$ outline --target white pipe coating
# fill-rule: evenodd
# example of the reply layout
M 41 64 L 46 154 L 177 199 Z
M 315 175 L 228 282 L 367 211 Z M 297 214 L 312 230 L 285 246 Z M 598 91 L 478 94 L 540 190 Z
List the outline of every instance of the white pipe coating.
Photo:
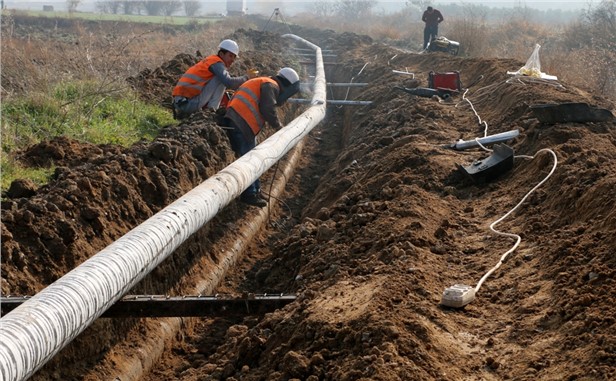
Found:
M 116 364 L 114 371 L 107 379 L 111 380 L 134 381 L 141 380 L 144 375 L 148 373 L 164 352 L 164 348 L 168 347 L 185 324 L 190 324 L 190 318 L 173 317 L 175 318 L 157 319 L 158 326 L 148 330 L 147 337 L 139 343 L 135 343 L 135 351 L 124 358 L 121 364 Z M 225 250 L 219 255 L 212 269 L 202 277 L 198 284 L 188 294 L 193 295 L 205 295 L 212 294 L 229 269 L 235 265 L 242 254 L 263 225 L 268 221 L 269 215 L 265 207 L 256 212 L 251 218 L 239 222 L 239 232 L 232 244 L 227 246 Z M 277 177 L 269 190 L 274 198 L 282 193 L 301 155 L 301 151 L 304 141 L 300 141 L 295 147 L 282 170 L 282 175 Z
M 77 267 L 0 319 L 0 379 L 4 381 L 14 381 L 27 379 L 91 324 L 126 293 L 180 246 L 185 240 L 200 229 L 222 209 L 282 157 L 305 136 L 324 118 L 326 110 L 326 85 L 321 48 L 297 36 L 287 34 L 282 37 L 292 38 L 311 47 L 316 53 L 316 73 L 312 106 L 289 124 L 245 155 L 168 206 Z

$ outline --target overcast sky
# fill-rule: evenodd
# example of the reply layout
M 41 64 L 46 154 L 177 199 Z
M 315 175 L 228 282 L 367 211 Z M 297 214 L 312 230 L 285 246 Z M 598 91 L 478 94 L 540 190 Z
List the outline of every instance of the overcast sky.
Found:
M 433 2 L 437 7 L 440 4 L 481 4 L 492 7 L 503 7 L 524 6 L 539 9 L 561 9 L 565 10 L 586 8 L 588 4 L 598 4 L 601 0 L 529 0 L 525 1 L 505 0 L 437 0 Z M 341 0 L 246 0 L 248 10 L 258 11 L 260 14 L 269 9 L 273 10 L 278 6 L 282 10 L 287 9 L 289 14 L 310 9 L 310 5 L 318 1 L 336 2 Z M 38 10 L 42 10 L 42 5 L 54 5 L 54 8 L 59 11 L 66 10 L 66 0 L 48 0 L 44 1 L 38 0 L 5 0 L 4 2 L 7 8 L 12 8 Z M 226 0 L 201 0 L 203 13 L 208 12 L 224 12 L 226 9 Z M 389 11 L 395 11 L 404 7 L 407 1 L 383 0 L 377 0 L 377 9 Z M 81 0 L 81 5 L 76 9 L 83 11 L 94 11 L 94 5 L 98 0 Z

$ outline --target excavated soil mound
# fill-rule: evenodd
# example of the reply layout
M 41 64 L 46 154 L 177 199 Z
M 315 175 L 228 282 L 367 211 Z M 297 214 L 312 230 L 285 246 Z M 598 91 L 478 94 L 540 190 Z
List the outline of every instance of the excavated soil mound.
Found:
M 328 69 L 328 82 L 366 82 L 367 87 L 329 90 L 330 99 L 373 101 L 369 106 L 329 106 L 326 121 L 311 133 L 306 156 L 284 196 L 299 224 L 271 224 L 245 257 L 244 270 L 230 276 L 223 290 L 296 293 L 299 300 L 262 318 L 248 317 L 240 321 L 201 319 L 157 363 L 148 379 L 155 380 L 607 380 L 616 378 L 616 311 L 614 307 L 616 227 L 616 122 L 542 124 L 529 109 L 536 104 L 582 102 L 615 112 L 616 104 L 564 83 L 513 78 L 505 73 L 519 69 L 524 64 L 513 60 L 467 59 L 440 54 L 416 54 L 393 49 L 360 36 L 302 29 L 293 32 L 337 54 L 335 65 Z M 46 141 L 22 154 L 24 162 L 39 166 L 54 163 L 58 168 L 50 184 L 37 190 L 22 184 L 19 198 L 8 194 L 2 204 L 2 294 L 33 294 L 211 175 L 233 159 L 225 137 L 206 114 L 199 114 L 177 127 L 167 127 L 156 141 L 127 149 L 91 146 L 65 139 Z M 106 379 L 122 359 L 120 349 L 130 352 L 130 345 L 115 349 L 113 361 L 102 360 L 110 345 L 95 349 L 90 335 L 38 373 L 34 379 Z M 491 155 L 478 148 L 460 151 L 449 148 L 458 139 L 467 140 L 517 129 L 520 135 L 506 143 L 516 152 L 513 167 L 491 181 L 475 182 L 460 168 Z M 455 284 L 475 285 L 517 241 L 491 232 L 490 225 L 506 214 L 549 174 L 549 178 L 495 229 L 521 236 L 520 244 L 482 285 L 474 301 L 461 310 L 438 305 L 444 289 Z M 163 104 L 176 77 L 194 58 L 186 55 L 128 80 L 147 99 Z M 426 86 L 429 71 L 459 71 L 463 86 L 471 86 L 448 101 L 411 95 L 397 87 Z M 179 278 L 168 279 L 166 270 L 190 267 L 190 259 L 178 254 L 150 277 L 139 291 L 182 291 Z M 252 209 L 231 204 L 193 245 L 206 247 L 235 221 L 245 217 Z M 252 58 L 272 71 L 287 61 L 270 47 L 280 42 L 273 33 Z M 130 323 L 98 323 L 122 333 L 137 329 Z M 261 32 L 240 31 L 245 38 L 265 39 Z M 95 364 L 87 377 L 77 371 Z M 413 72 L 413 79 L 392 70 Z M 67 362 L 82 360 L 70 371 Z M 275 218 L 284 219 L 284 211 L 275 212 Z
M 254 49 L 245 52 L 244 48 L 240 53 L 240 57 L 231 69 L 231 75 L 243 75 L 249 69 L 257 69 L 261 75 L 270 76 L 275 74 L 277 70 L 290 64 L 283 61 L 281 53 L 288 44 L 277 35 L 267 32 L 239 29 L 228 37 L 237 41 L 247 42 L 242 44 L 243 48 L 246 44 Z M 145 101 L 160 104 L 171 109 L 171 90 L 185 71 L 205 56 L 198 50 L 194 55 L 186 53 L 180 54 L 157 68 L 144 70 L 134 77 L 127 78 L 127 82 L 138 92 Z

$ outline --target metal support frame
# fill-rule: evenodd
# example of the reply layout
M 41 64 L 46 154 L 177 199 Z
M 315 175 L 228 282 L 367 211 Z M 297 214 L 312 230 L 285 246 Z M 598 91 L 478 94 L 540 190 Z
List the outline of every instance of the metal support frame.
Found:
M 373 101 L 364 101 L 342 100 L 327 100 L 328 105 L 351 105 L 362 106 L 371 105 Z M 312 99 L 290 98 L 288 101 L 289 103 L 304 104 L 314 104 Z
M 327 86 L 332 87 L 363 87 L 368 85 L 368 83 L 327 83 Z
M 316 63 L 313 61 L 299 61 L 300 64 L 309 65 L 313 65 Z M 338 63 L 336 62 L 323 62 L 323 65 L 338 65 Z
M 230 316 L 260 314 L 271 312 L 292 302 L 296 299 L 295 295 L 250 295 L 246 297 L 238 298 L 217 295 L 213 296 L 189 296 L 173 297 L 162 295 L 134 295 L 126 296 L 114 304 L 101 315 L 102 318 L 116 318 L 171 317 L 185 317 Z M 3 315 L 13 310 L 31 298 L 29 297 L 0 297 L 0 306 Z
M 313 50 L 311 49 L 306 48 L 292 47 L 293 50 L 300 51 L 307 51 L 311 52 Z M 326 54 L 323 54 L 324 53 L 329 53 L 333 52 L 333 50 L 323 49 L 321 50 L 322 56 L 326 56 Z
M 295 53 L 295 55 L 302 57 L 313 57 L 313 54 L 307 53 Z M 334 58 L 338 56 L 335 54 L 323 54 L 323 57 L 330 57 Z

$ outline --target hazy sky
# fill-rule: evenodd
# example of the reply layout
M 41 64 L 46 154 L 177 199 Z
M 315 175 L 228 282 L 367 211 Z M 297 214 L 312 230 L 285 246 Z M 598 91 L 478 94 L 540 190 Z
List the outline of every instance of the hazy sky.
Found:
M 481 4 L 492 7 L 502 7 L 523 6 L 539 9 L 561 9 L 565 10 L 586 8 L 588 4 L 598 4 L 601 0 L 529 0 L 525 1 L 505 0 L 433 0 L 435 6 L 442 4 Z M 262 13 L 266 10 L 278 7 L 282 9 L 287 9 L 289 14 L 310 9 L 310 5 L 318 1 L 324 1 L 335 2 L 340 0 L 247 0 L 247 5 L 248 9 Z M 54 5 L 54 8 L 59 11 L 66 10 L 66 0 L 5 0 L 4 2 L 7 8 L 11 8 L 41 10 L 43 5 Z M 201 0 L 202 4 L 202 12 L 224 12 L 226 9 L 226 0 Z M 376 8 L 388 11 L 397 11 L 405 6 L 406 1 L 384 0 L 377 0 L 378 4 Z M 93 11 L 94 5 L 98 0 L 82 0 L 81 4 L 76 10 L 89 11 Z
M 444 0 L 442 1 L 435 1 L 435 4 L 449 4 L 453 3 L 460 4 L 481 4 L 492 7 L 501 7 L 524 6 L 541 9 L 542 8 L 564 9 L 581 8 L 585 8 L 589 4 L 600 2 L 597 0 L 544 0 L 524 1 L 504 0 L 490 0 L 492 1 L 480 0 L 448 1 Z

